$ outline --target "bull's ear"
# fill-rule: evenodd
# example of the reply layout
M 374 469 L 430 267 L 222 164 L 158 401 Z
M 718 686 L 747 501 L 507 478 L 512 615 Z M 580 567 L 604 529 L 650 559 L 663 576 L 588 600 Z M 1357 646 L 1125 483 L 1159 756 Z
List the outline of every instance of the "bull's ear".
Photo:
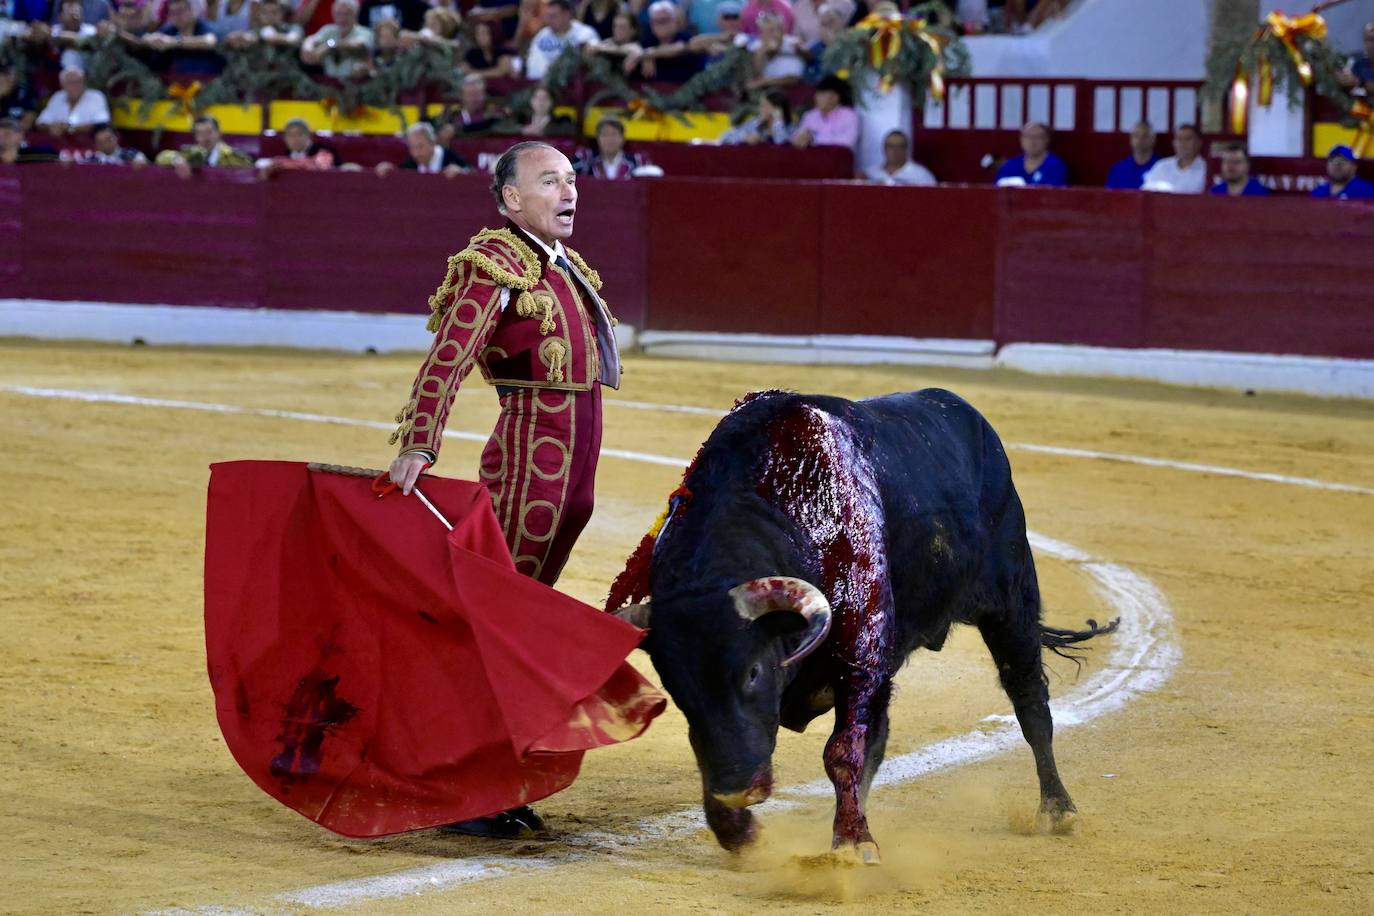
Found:
M 613 612 L 615 616 L 641 629 L 648 629 L 650 625 L 651 606 L 649 600 L 641 603 L 625 606 Z

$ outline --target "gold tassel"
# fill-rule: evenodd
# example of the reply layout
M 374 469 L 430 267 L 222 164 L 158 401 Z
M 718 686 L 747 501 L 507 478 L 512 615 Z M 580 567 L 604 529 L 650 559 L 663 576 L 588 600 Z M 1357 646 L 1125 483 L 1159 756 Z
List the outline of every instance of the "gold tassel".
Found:
M 521 318 L 529 318 L 534 317 L 537 313 L 538 307 L 533 296 L 528 291 L 520 292 L 516 305 L 517 313 Z
M 546 342 L 541 349 L 546 356 L 549 367 L 546 380 L 553 382 L 564 382 L 563 364 L 566 351 L 562 341 L 554 339 Z

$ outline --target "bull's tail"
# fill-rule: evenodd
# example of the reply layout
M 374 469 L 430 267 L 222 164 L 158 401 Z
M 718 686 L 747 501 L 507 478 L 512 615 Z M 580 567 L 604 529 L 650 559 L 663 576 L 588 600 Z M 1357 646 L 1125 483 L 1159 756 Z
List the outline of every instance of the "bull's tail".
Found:
M 1093 619 L 1087 619 L 1087 629 L 1077 630 L 1040 626 L 1041 645 L 1058 655 L 1075 662 L 1081 668 L 1081 656 L 1073 652 L 1070 648 L 1100 635 L 1112 633 L 1117 630 L 1120 621 L 1119 617 L 1101 626 Z

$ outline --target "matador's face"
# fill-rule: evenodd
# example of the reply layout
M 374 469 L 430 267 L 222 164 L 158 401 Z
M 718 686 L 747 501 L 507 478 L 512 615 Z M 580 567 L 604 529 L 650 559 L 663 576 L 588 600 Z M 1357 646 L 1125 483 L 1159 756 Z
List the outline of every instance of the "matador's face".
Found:
M 522 153 L 516 164 L 515 185 L 507 185 L 504 194 L 507 212 L 513 222 L 551 246 L 555 240 L 568 239 L 572 234 L 577 200 L 576 175 L 567 157 L 555 149 L 540 147 Z

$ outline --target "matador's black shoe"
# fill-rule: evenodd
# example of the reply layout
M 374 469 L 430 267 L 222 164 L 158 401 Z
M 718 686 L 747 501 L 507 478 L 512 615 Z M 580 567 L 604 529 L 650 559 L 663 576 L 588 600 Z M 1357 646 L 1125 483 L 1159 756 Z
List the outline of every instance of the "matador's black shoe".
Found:
M 528 806 L 522 806 L 499 814 L 462 821 L 440 827 L 442 832 L 496 839 L 520 839 L 529 838 L 545 831 L 545 825 L 541 817 Z

